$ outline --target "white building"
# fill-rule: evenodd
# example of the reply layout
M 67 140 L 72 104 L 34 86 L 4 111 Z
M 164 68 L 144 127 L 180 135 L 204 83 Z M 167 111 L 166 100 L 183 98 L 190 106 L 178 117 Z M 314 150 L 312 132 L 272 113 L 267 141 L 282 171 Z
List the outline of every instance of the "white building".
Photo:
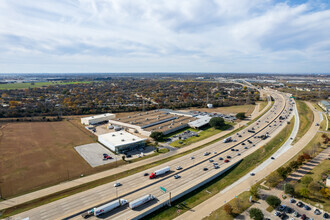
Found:
M 81 123 L 85 125 L 93 125 L 98 123 L 107 121 L 111 119 L 114 119 L 115 118 L 115 114 L 107 113 L 104 114 L 92 116 L 81 118 Z
M 199 129 L 199 128 L 204 126 L 208 124 L 209 124 L 211 117 L 209 116 L 197 116 L 198 119 L 194 121 L 188 123 L 189 126 L 195 129 Z
M 119 132 L 114 132 L 101 135 L 98 136 L 98 141 L 108 148 L 112 151 L 117 153 L 121 153 L 141 147 L 145 146 L 146 139 L 143 139 L 124 131 L 117 131 Z

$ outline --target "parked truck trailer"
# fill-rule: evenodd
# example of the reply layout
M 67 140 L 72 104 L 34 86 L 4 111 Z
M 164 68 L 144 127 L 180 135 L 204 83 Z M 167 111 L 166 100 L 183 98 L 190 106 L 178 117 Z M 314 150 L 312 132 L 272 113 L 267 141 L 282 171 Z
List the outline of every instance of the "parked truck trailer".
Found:
M 155 198 L 152 194 L 148 194 L 129 203 L 129 207 L 132 209 L 133 209 L 152 200 Z
M 168 166 L 166 167 L 165 167 L 161 169 L 157 170 L 150 174 L 149 178 L 152 179 L 156 177 L 157 176 L 161 175 L 170 171 L 170 167 Z

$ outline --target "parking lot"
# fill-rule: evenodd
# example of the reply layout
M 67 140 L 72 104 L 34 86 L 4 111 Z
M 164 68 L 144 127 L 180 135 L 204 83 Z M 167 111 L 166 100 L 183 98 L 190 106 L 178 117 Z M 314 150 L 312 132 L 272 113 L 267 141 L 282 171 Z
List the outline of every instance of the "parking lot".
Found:
M 217 117 L 221 117 L 225 119 L 223 120 L 232 121 L 236 120 L 236 117 L 233 115 L 229 114 L 225 114 L 212 112 L 208 112 L 194 111 L 190 111 L 190 113 L 199 115 L 200 116 L 204 116 Z
M 267 204 L 265 200 L 269 194 L 269 191 L 261 190 L 260 200 L 256 202 L 247 210 L 240 215 L 234 219 L 250 219 L 248 211 L 251 208 L 257 208 L 261 209 L 264 215 L 265 219 L 286 219 L 290 220 L 297 219 L 313 219 L 315 220 L 330 219 L 330 218 L 323 218 L 324 213 L 325 213 L 322 209 L 314 207 L 311 205 L 297 199 L 289 197 L 287 198 L 279 197 L 282 193 L 278 190 L 272 189 L 272 192 L 277 191 L 276 195 L 281 199 L 281 206 L 278 207 L 271 212 L 266 211 L 266 209 L 269 205 Z M 318 209 L 320 213 L 317 213 L 316 209 Z
M 113 162 L 115 162 L 115 155 L 109 150 L 100 144 L 98 143 L 94 143 L 90 144 L 82 145 L 75 147 L 75 149 L 85 160 L 91 167 L 95 167 L 107 164 Z M 107 154 L 109 156 L 108 159 L 105 159 L 103 154 Z

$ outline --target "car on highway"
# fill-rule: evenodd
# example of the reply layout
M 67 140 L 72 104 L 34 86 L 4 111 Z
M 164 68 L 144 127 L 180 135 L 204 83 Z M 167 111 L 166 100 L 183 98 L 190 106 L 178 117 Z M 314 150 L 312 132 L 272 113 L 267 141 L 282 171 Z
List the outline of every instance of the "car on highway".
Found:
M 214 162 L 214 160 L 212 159 L 210 159 L 209 162 Z
M 244 149 L 248 149 L 248 147 L 244 147 Z
M 223 160 L 223 158 L 221 157 L 219 157 L 219 160 Z
M 207 171 L 209 169 L 205 167 L 204 169 L 203 167 L 203 171 Z
M 181 177 L 178 175 L 174 175 L 174 179 L 177 179 Z
M 114 184 L 114 187 L 118 187 L 122 185 L 122 184 L 118 182 Z
M 237 156 L 240 156 L 242 154 L 238 153 L 237 152 Z
M 272 157 L 270 158 L 273 160 L 276 158 Z
M 226 158 L 231 159 L 231 156 L 228 155 Z
M 244 141 L 242 144 L 243 145 L 245 145 Z
M 252 144 L 253 142 L 251 140 L 247 140 L 248 143 Z
M 235 151 L 234 147 L 233 149 L 232 147 L 231 151 Z
M 204 156 L 208 156 L 210 153 L 211 152 L 206 152 L 205 151 Z
M 195 159 L 195 157 L 190 157 L 191 160 Z
M 253 176 L 256 174 L 252 172 L 251 171 L 250 175 Z
M 226 163 L 230 162 L 230 160 L 226 159 L 228 160 L 223 161 Z
M 177 170 L 181 170 L 183 168 L 181 166 L 177 166 L 176 169 Z
M 149 173 L 144 173 L 144 176 L 149 176 Z
M 216 169 L 221 168 L 217 165 L 214 165 L 215 170 Z

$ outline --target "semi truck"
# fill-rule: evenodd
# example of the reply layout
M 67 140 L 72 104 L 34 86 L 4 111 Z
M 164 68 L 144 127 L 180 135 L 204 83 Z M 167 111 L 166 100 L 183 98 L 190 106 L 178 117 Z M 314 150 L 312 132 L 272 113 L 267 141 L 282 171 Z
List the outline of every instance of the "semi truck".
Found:
M 132 209 L 133 209 L 139 206 L 148 202 L 149 201 L 153 200 L 155 197 L 151 194 L 147 194 L 149 195 L 146 195 L 135 200 L 129 203 L 129 207 Z
M 124 205 L 128 203 L 128 201 L 123 199 L 119 199 L 105 204 L 101 206 L 94 208 L 88 211 L 82 215 L 85 218 L 92 215 L 96 216 L 100 215 L 104 213 L 106 213 L 116 208 Z
M 170 171 L 170 167 L 168 166 L 166 167 L 165 167 L 161 169 L 157 170 L 150 174 L 149 178 L 152 179 L 156 177 L 157 176 L 161 175 Z

